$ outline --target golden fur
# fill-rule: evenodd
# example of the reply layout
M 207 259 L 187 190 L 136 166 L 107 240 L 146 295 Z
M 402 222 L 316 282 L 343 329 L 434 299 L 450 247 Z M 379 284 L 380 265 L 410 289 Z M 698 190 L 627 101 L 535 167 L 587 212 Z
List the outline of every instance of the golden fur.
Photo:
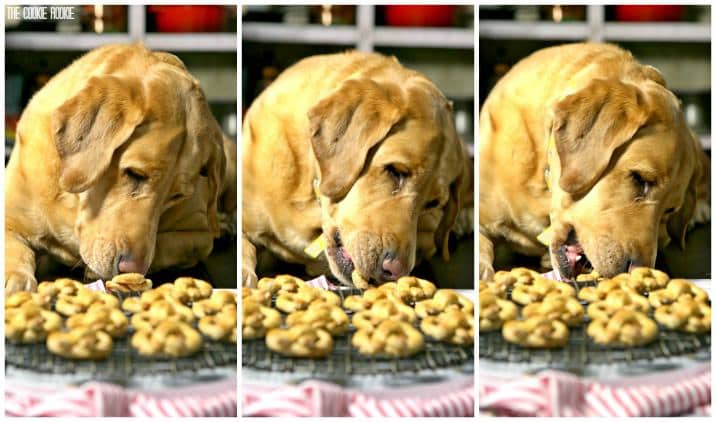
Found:
M 235 148 L 222 134 L 209 109 L 200 86 L 177 57 L 166 53 L 149 51 L 141 45 L 110 45 L 89 52 L 56 75 L 29 102 L 18 123 L 16 143 L 6 170 L 5 291 L 34 290 L 36 253 L 47 252 L 71 267 L 84 262 L 91 274 L 107 279 L 117 273 L 119 267 L 144 272 L 175 266 L 191 266 L 207 256 L 220 229 L 217 211 L 221 209 L 232 213 L 236 206 L 235 181 Z
M 558 270 L 555 251 L 564 244 L 570 231 L 574 229 L 584 251 L 596 270 L 604 276 L 611 276 L 637 265 L 654 266 L 658 243 L 665 244 L 670 236 L 681 243 L 690 224 L 710 219 L 709 161 L 687 126 L 677 98 L 668 90 L 661 74 L 653 67 L 641 65 L 628 52 L 607 44 L 574 44 L 540 50 L 518 63 L 491 91 L 480 113 L 480 278 L 489 279 L 493 274 L 494 242 L 505 241 L 517 252 L 532 255 L 546 254 L 548 249 L 537 240 L 538 234 L 551 224 L 554 232 L 544 261 Z M 547 148 L 550 136 L 554 139 L 554 151 L 548 155 Z
M 243 283 L 250 286 L 256 283 L 256 248 L 267 248 L 283 260 L 307 265 L 310 273 L 332 272 L 342 283 L 351 284 L 350 267 L 336 262 L 340 249 L 336 241 L 337 234 L 352 263 L 363 275 L 381 281 L 390 278 L 382 273 L 381 262 L 392 257 L 398 263 L 395 272 L 407 275 L 419 258 L 432 256 L 439 247 L 447 258 L 447 237 L 465 200 L 471 199 L 472 175 L 464 148 L 456 133 L 451 116 L 451 105 L 433 84 L 421 74 L 404 68 L 397 60 L 374 54 L 351 52 L 307 58 L 288 69 L 256 99 L 245 116 L 242 135 L 242 183 Z M 317 260 L 311 259 L 303 250 L 322 232 L 327 236 L 328 248 Z M 314 191 L 314 180 L 319 191 L 320 203 Z

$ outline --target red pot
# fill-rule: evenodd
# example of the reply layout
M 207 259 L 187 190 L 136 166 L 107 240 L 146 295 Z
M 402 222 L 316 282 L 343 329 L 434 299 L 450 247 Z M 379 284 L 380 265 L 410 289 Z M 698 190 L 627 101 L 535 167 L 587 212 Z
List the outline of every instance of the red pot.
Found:
M 620 21 L 678 21 L 682 19 L 685 11 L 685 7 L 680 5 L 620 5 L 616 7 L 616 18 Z
M 155 14 L 157 30 L 160 32 L 216 32 L 221 31 L 224 21 L 224 6 L 150 6 L 149 11 Z
M 390 5 L 385 7 L 385 19 L 388 25 L 395 26 L 432 26 L 436 27 L 443 26 L 452 26 L 454 22 L 457 6 L 451 5 Z

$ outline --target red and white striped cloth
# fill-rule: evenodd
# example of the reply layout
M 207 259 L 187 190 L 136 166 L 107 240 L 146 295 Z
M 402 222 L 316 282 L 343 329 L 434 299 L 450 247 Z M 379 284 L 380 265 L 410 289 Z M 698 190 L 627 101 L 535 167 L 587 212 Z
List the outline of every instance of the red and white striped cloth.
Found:
M 145 417 L 237 417 L 237 392 L 236 379 L 232 378 L 224 381 L 209 383 L 157 392 L 151 391 L 126 390 L 116 385 L 98 382 L 89 382 L 79 387 L 59 388 L 50 388 L 38 386 L 5 385 L 5 416 L 39 417 L 43 416 L 58 417 L 78 417 L 101 416 L 124 417 L 128 416 Z
M 244 383 L 242 387 L 242 415 L 247 416 L 306 417 L 328 416 L 373 417 L 427 417 L 431 416 L 448 417 L 452 416 L 461 417 L 474 416 L 474 380 L 472 376 L 459 380 L 440 384 L 387 391 L 367 392 L 342 388 L 336 385 L 319 381 L 307 381 L 295 386 L 284 386 Z
M 706 415 L 710 414 L 711 393 L 711 376 L 710 365 L 705 365 L 696 370 L 692 368 L 679 374 L 660 374 L 656 376 L 622 380 L 618 383 L 600 382 L 589 379 L 581 379 L 574 375 L 555 371 L 545 371 L 535 376 L 502 382 L 481 376 L 481 384 L 479 390 L 479 404 L 482 412 L 489 412 L 502 416 L 537 416 L 544 417 L 567 416 L 629 417 L 642 416 L 673 416 L 689 414 Z

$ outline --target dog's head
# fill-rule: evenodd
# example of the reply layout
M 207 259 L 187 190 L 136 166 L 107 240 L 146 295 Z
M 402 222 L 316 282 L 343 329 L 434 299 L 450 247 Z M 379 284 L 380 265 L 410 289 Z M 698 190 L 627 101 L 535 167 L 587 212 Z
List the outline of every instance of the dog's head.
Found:
M 82 259 L 92 271 L 106 279 L 119 272 L 147 272 L 154 259 L 158 230 L 169 231 L 194 232 L 207 238 L 209 247 L 197 252 L 205 257 L 210 251 L 213 238 L 218 234 L 217 203 L 225 172 L 225 158 L 222 146 L 222 133 L 211 113 L 199 84 L 188 72 L 179 59 L 169 54 L 149 51 L 132 45 L 132 56 L 125 51 L 117 53 L 131 61 L 121 71 L 89 78 L 81 89 L 53 112 L 51 119 L 52 132 L 61 163 L 58 170 L 60 187 L 65 191 L 78 194 L 78 212 L 74 228 Z M 165 215 L 177 224 L 162 224 Z M 187 245 L 190 253 L 197 253 L 192 245 Z
M 432 256 L 440 247 L 446 260 L 448 236 L 461 206 L 461 197 L 471 186 L 471 176 L 462 143 L 456 133 L 451 114 L 451 105 L 435 86 L 422 76 L 416 74 L 406 80 L 376 80 L 364 78 L 350 79 L 312 108 L 309 113 L 312 148 L 320 173 L 319 185 L 324 233 L 327 239 L 327 256 L 331 271 L 342 282 L 350 284 L 352 270 L 356 269 L 365 277 L 381 282 L 395 279 L 410 272 L 419 258 Z
M 582 89 L 563 98 L 556 103 L 548 130 L 553 141 L 548 158 L 550 173 L 547 178 L 552 191 L 551 222 L 553 233 L 549 247 L 552 265 L 564 277 L 572 277 L 593 267 L 602 275 L 609 277 L 642 265 L 654 267 L 658 244 L 665 244 L 671 237 L 683 245 L 686 232 L 691 223 L 708 220 L 710 211 L 709 161 L 687 126 L 676 97 L 666 88 L 662 76 L 651 67 L 646 78 L 623 81 L 596 79 Z

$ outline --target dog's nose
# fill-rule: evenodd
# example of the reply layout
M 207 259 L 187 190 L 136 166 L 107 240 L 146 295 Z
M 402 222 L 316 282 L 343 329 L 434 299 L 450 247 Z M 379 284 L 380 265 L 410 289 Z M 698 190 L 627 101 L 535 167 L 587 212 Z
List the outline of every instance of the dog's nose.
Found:
M 148 269 L 148 265 L 141 259 L 133 259 L 131 255 L 120 255 L 117 268 L 120 273 L 136 273 L 145 274 Z
M 382 264 L 383 272 L 383 279 L 388 280 L 396 280 L 402 276 L 406 274 L 406 266 L 404 262 L 398 259 L 389 256 L 384 259 Z

